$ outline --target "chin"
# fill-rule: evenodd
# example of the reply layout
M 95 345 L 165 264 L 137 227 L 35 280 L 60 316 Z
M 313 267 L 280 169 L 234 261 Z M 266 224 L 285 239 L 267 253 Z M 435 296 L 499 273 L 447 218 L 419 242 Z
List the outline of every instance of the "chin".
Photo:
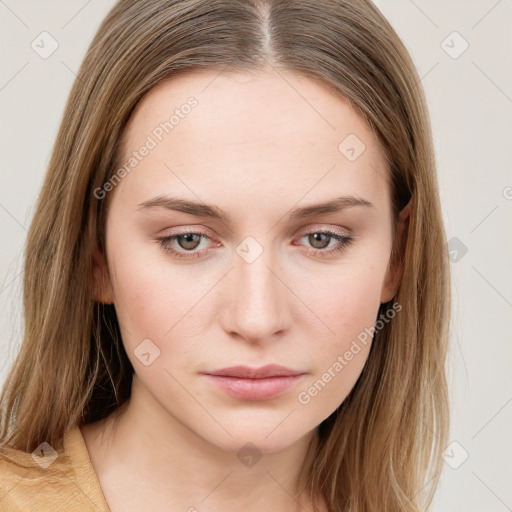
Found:
M 260 418 L 250 422 L 242 420 L 222 422 L 222 424 L 227 426 L 228 433 L 221 428 L 216 430 L 221 433 L 212 437 L 212 430 L 203 433 L 202 437 L 208 442 L 217 446 L 225 451 L 239 452 L 244 449 L 257 451 L 268 454 L 282 451 L 297 442 L 311 431 L 304 429 L 304 424 L 296 425 L 290 421 L 293 413 L 286 419 L 288 412 L 284 412 L 281 414 L 273 414 L 265 418 L 260 416 Z

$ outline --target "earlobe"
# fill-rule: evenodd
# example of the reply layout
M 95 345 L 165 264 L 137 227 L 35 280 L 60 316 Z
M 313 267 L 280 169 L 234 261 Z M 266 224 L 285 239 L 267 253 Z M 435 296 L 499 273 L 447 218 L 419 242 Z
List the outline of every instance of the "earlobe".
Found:
M 396 295 L 401 281 L 404 268 L 403 261 L 408 234 L 409 218 L 413 207 L 411 198 L 407 204 L 400 212 L 397 219 L 396 232 L 395 249 L 392 253 L 383 284 L 380 303 L 385 303 L 390 301 Z
M 94 300 L 101 303 L 108 304 L 113 303 L 113 291 L 106 261 L 98 247 L 96 247 L 93 254 L 94 264 Z

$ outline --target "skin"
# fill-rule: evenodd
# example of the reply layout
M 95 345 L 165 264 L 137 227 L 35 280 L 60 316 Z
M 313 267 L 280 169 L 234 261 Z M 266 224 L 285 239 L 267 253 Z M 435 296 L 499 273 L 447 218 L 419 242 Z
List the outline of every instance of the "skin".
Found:
M 96 250 L 97 301 L 115 303 L 125 348 L 135 370 L 130 401 L 105 420 L 81 428 L 105 497 L 112 511 L 151 510 L 213 511 L 314 510 L 307 493 L 299 484 L 299 469 L 310 464 L 317 437 L 316 427 L 340 406 L 360 375 L 370 350 L 370 342 L 307 404 L 299 403 L 298 394 L 313 385 L 346 352 L 358 334 L 375 324 L 380 303 L 392 300 L 399 283 L 401 268 L 390 263 L 393 223 L 387 163 L 376 137 L 346 100 L 315 80 L 290 72 L 268 70 L 249 73 L 225 73 L 198 71 L 160 83 L 141 100 L 124 132 L 124 157 L 141 147 L 149 134 L 192 95 L 199 103 L 111 192 L 106 231 L 106 259 Z M 242 400 L 229 396 L 211 384 L 201 372 L 239 364 L 258 367 L 268 363 L 280 364 L 307 373 L 297 384 L 276 398 L 260 401 Z M 163 194 L 218 206 L 230 216 L 230 222 L 169 210 L 162 207 L 140 208 L 140 203 Z M 344 194 L 365 198 L 373 207 L 355 206 L 309 218 L 288 219 L 293 209 L 329 201 Z M 200 253 L 198 257 L 183 260 L 165 251 L 156 238 L 185 231 L 206 233 L 206 237 L 178 238 L 166 244 L 179 251 Z M 337 147 L 351 133 L 365 143 L 365 150 L 352 162 Z M 160 350 L 160 355 L 146 367 L 133 352 L 147 338 Z M 312 236 L 326 228 L 355 239 L 338 253 L 322 256 L 318 254 L 341 245 L 335 238 Z M 235 250 L 250 235 L 264 252 L 250 263 Z M 242 463 L 236 453 L 250 441 L 263 456 L 251 468 Z M 409 209 L 404 210 L 397 223 L 398 237 L 403 240 Z

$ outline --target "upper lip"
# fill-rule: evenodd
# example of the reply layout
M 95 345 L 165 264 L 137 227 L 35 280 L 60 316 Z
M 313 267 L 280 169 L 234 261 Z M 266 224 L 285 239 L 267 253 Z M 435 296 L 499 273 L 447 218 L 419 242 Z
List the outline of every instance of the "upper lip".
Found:
M 223 376 L 245 378 L 263 378 L 267 377 L 290 376 L 302 375 L 305 372 L 294 370 L 280 365 L 270 364 L 257 368 L 253 368 L 241 365 L 204 372 L 209 375 Z

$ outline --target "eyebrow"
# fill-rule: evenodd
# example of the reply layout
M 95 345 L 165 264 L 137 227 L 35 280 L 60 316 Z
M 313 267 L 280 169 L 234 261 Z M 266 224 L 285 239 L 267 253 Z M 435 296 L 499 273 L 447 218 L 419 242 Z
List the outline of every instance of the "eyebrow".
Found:
M 211 218 L 219 220 L 227 223 L 231 223 L 231 217 L 219 207 L 180 198 L 160 195 L 140 203 L 138 210 L 144 210 L 159 207 L 188 214 L 199 217 Z M 364 198 L 353 196 L 340 196 L 329 201 L 295 209 L 289 216 L 290 220 L 304 219 L 318 215 L 338 212 L 347 208 L 357 206 L 361 206 L 373 208 L 373 204 Z

